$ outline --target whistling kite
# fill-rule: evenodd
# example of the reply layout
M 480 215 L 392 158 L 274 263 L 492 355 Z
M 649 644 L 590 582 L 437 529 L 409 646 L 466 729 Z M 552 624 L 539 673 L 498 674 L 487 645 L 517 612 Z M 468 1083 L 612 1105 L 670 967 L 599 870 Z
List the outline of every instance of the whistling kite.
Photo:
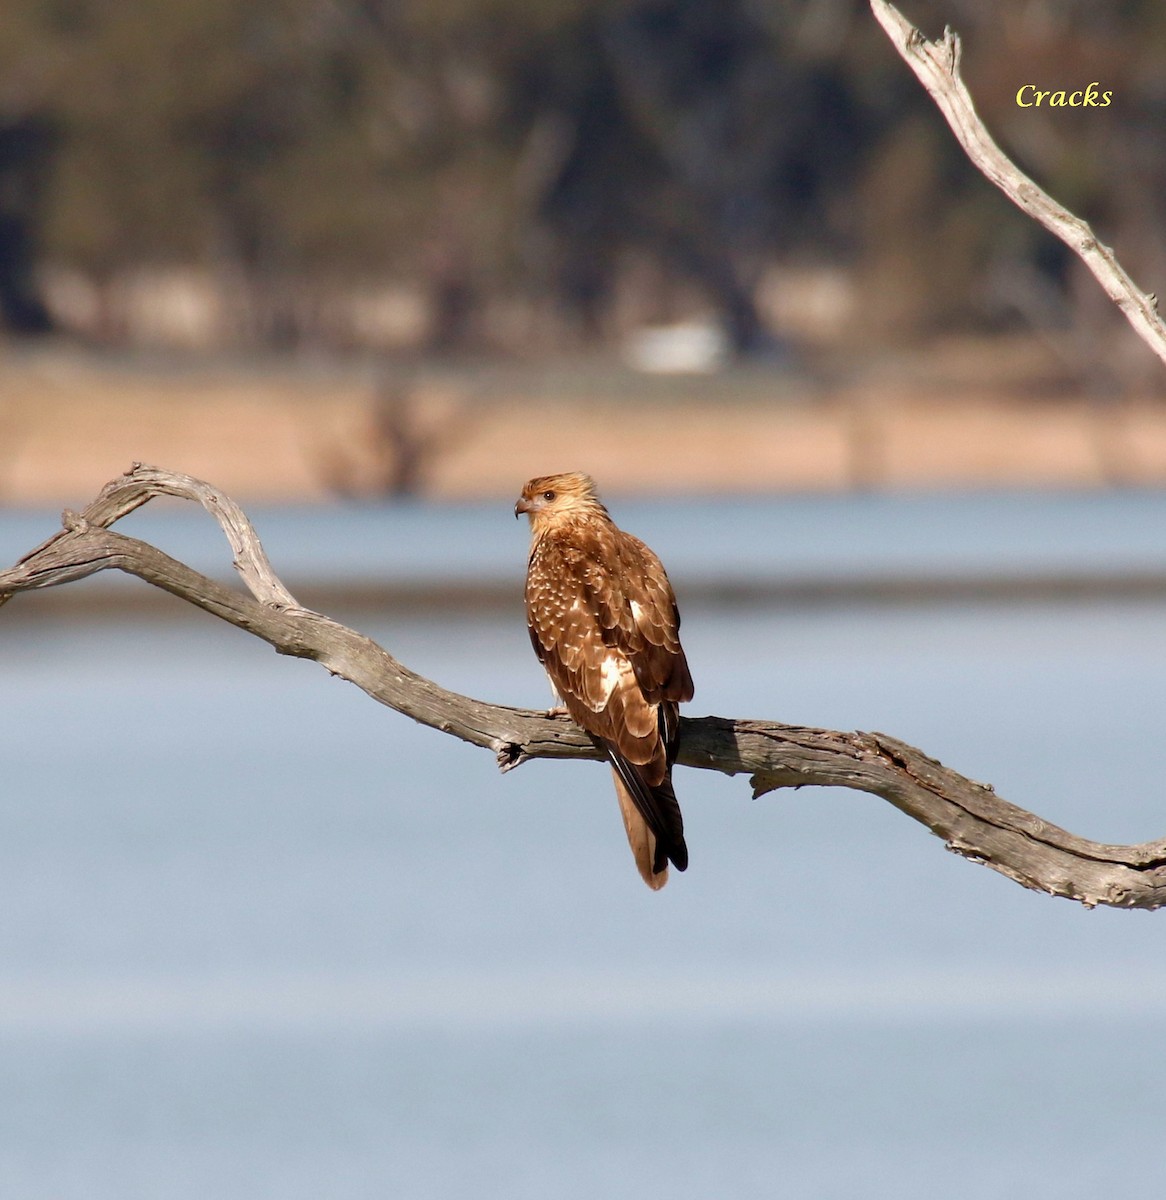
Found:
M 693 698 L 693 684 L 678 635 L 680 619 L 673 591 L 660 560 L 643 542 L 618 528 L 597 496 L 592 478 L 580 472 L 537 477 L 526 484 L 514 509 L 529 516 L 532 540 L 525 590 L 527 620 L 532 644 L 568 714 L 590 735 L 610 761 L 628 839 L 642 878 L 655 890 L 667 883 L 669 859 L 682 872 L 688 863 L 681 811 L 670 779 L 677 746 L 679 703 Z

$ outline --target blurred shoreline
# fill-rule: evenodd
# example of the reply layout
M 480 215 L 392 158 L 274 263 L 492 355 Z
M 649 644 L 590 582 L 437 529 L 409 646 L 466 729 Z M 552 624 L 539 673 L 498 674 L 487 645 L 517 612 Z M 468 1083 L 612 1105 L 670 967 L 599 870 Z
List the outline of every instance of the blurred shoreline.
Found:
M 1109 603 L 1161 605 L 1166 599 L 1166 572 L 1152 569 L 1140 573 L 1093 575 L 1068 573 L 1034 577 L 1005 574 L 958 578 L 929 575 L 867 579 L 758 580 L 717 583 L 685 581 L 682 591 L 685 612 L 690 616 L 703 609 L 717 611 L 779 611 L 787 615 L 834 610 L 949 606 L 1065 606 Z M 305 607 L 358 625 L 373 617 L 433 618 L 501 616 L 522 623 L 521 582 L 455 581 L 413 584 L 372 583 L 353 581 L 294 583 L 293 592 Z M 12 625 L 27 628 L 43 622 L 106 621 L 115 623 L 187 619 L 191 606 L 157 589 L 129 580 L 129 587 L 121 582 L 98 581 L 79 589 L 60 588 L 30 597 L 16 596 L 4 616 Z
M 438 500 L 494 499 L 511 495 L 524 478 L 553 469 L 586 468 L 608 495 L 814 494 L 864 491 L 1047 488 L 1160 487 L 1166 485 L 1166 408 L 1153 393 L 1093 396 L 1037 337 L 959 337 L 907 350 L 741 366 L 706 374 L 655 375 L 634 371 L 615 357 L 598 355 L 527 362 L 513 360 L 410 362 L 305 355 L 242 359 L 103 353 L 55 342 L 0 345 L 0 505 L 80 505 L 136 460 L 207 478 L 243 503 L 324 503 L 338 499 L 378 500 L 398 494 Z
M 825 612 L 847 610 L 1017 607 L 1160 606 L 1166 598 L 1166 491 L 1143 489 L 1029 491 L 854 493 L 759 497 L 613 497 L 612 511 L 625 526 L 645 536 L 667 564 L 685 612 Z M 480 502 L 279 506 L 258 504 L 247 508 L 271 561 L 300 604 L 361 627 L 388 614 L 438 621 L 470 614 L 522 625 L 522 580 L 528 543 L 527 528 L 513 519 L 509 496 Z M 4 618 L 29 625 L 94 619 L 137 623 L 186 616 L 189 608 L 171 596 L 110 570 L 75 586 L 15 597 Z M 165 501 L 138 511 L 120 527 L 229 587 L 241 588 L 219 527 L 196 505 Z M 59 527 L 52 509 L 0 509 L 0 561 L 14 562 Z

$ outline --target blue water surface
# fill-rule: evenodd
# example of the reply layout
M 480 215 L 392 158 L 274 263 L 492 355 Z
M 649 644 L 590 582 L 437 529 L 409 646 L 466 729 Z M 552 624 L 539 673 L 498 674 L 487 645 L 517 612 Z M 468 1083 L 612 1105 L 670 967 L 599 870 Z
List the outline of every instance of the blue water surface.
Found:
M 978 1197 L 1103 1195 L 1161 1148 L 1160 1083 L 1166 1059 L 1166 927 L 1160 914 L 1092 910 L 1036 894 L 962 859 L 882 801 L 858 793 L 810 788 L 751 800 L 746 780 L 677 770 L 693 865 L 655 895 L 635 875 L 605 767 L 536 761 L 500 777 L 490 755 L 409 722 L 324 672 L 177 604 L 172 620 L 38 618 L 34 595 L 0 609 L 0 1196 L 42 1200 L 427 1197 Z M 1109 842 L 1166 836 L 1159 767 L 1166 696 L 1166 603 L 1149 602 L 718 608 L 686 610 L 684 636 L 698 691 L 691 711 L 889 731 L 1074 832 Z M 804 571 L 860 571 L 865 541 L 895 543 L 903 565 L 974 571 L 1002 561 L 1109 562 L 1116 570 L 1163 559 L 1159 497 L 1062 498 L 1017 509 L 978 496 L 934 511 L 886 500 L 807 502 L 819 539 L 800 529 L 798 502 L 756 507 L 748 523 L 725 519 L 725 506 L 635 506 L 625 520 L 683 572 L 702 559 L 684 529 L 704 530 L 728 569 L 755 574 L 759 531 Z M 375 534 L 420 578 L 504 569 L 520 580 L 526 537 L 511 519 L 488 554 L 494 512 L 456 509 L 382 514 L 275 515 L 267 541 L 277 566 L 325 560 L 350 575 Z M 508 704 L 545 705 L 548 691 L 516 614 L 348 614 L 412 667 L 455 689 Z M 7 562 L 42 537 L 27 515 L 0 524 Z

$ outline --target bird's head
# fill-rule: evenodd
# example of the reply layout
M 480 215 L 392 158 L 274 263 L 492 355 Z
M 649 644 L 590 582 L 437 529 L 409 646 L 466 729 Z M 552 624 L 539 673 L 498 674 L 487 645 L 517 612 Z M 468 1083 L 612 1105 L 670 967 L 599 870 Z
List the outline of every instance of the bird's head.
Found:
M 561 519 L 604 511 L 597 497 L 594 481 L 586 474 L 578 471 L 536 477 L 526 483 L 515 506 L 515 516 L 525 513 L 529 518 L 531 526 L 536 532 Z

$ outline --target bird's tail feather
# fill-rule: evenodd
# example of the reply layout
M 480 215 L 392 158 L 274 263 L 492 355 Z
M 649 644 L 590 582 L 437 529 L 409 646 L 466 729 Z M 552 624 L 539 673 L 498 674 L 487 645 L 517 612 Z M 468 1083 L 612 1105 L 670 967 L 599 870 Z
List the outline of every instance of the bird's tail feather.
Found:
M 666 858 L 660 870 L 655 870 L 657 855 L 656 838 L 645 821 L 617 770 L 613 767 L 612 772 L 627 837 L 639 872 L 647 885 L 655 891 L 661 888 L 668 882 L 668 866 Z

